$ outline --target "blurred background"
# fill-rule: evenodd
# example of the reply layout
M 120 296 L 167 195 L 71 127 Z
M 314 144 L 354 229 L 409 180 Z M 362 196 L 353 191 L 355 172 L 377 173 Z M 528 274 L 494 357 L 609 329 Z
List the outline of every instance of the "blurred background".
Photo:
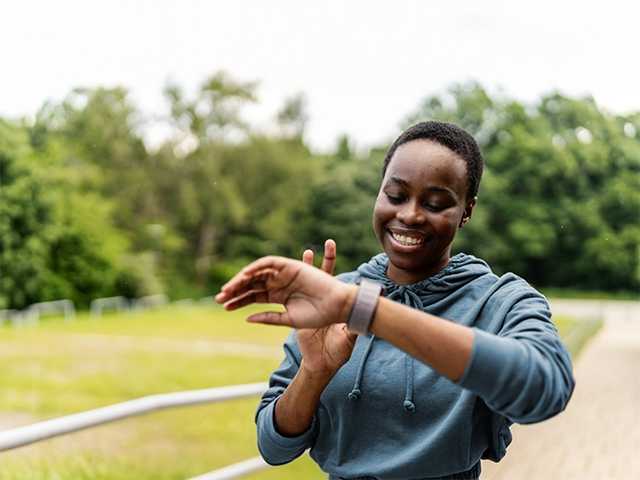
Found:
M 326 237 L 337 240 L 339 272 L 351 270 L 380 251 L 370 226 L 385 150 L 404 127 L 421 120 L 438 119 L 457 123 L 475 135 L 487 162 L 474 217 L 455 242 L 455 249 L 483 257 L 498 274 L 512 270 L 552 297 L 638 300 L 640 287 L 640 98 L 636 23 L 640 10 L 631 2 L 538 2 L 524 6 L 507 1 L 461 2 L 453 6 L 415 1 L 397 2 L 214 2 L 159 1 L 20 2 L 4 8 L 0 21 L 1 66 L 0 113 L 0 312 L 3 362 L 0 425 L 11 426 L 156 392 L 264 380 L 280 358 L 277 347 L 285 333 L 253 329 L 197 300 L 210 295 L 246 262 L 267 253 L 298 257 L 306 247 L 319 251 Z M 157 420 L 131 427 L 101 427 L 104 437 L 91 449 L 84 440 L 56 440 L 12 454 L 5 478 L 163 478 L 180 478 L 247 457 L 254 449 L 250 423 L 255 400 L 244 404 L 247 424 L 180 431 L 197 414 L 184 411 L 160 432 Z M 93 300 L 110 296 L 131 300 L 153 296 L 156 313 L 112 312 L 91 323 L 88 311 Z M 33 328 L 19 328 L 29 305 L 65 299 L 79 312 L 75 323 L 55 316 Z M 221 354 L 215 342 L 194 351 L 194 340 L 263 345 L 267 360 Z M 157 450 L 176 450 L 155 471 L 143 449 L 129 453 L 142 437 Z M 240 432 L 235 447 L 211 445 L 213 436 L 231 435 L 228 430 Z M 305 459 L 294 475 L 310 478 L 317 473 Z M 227 407 L 216 417 L 232 418 L 238 410 Z

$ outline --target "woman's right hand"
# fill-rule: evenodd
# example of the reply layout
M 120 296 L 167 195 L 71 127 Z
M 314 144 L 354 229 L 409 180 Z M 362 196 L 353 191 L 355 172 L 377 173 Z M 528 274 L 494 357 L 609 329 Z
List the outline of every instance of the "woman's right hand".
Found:
M 311 373 L 328 375 L 333 376 L 342 365 L 347 362 L 350 357 L 358 334 L 350 332 L 345 323 L 338 323 L 315 329 L 303 329 L 297 330 L 296 334 L 303 361 L 303 367 Z M 329 274 L 333 275 L 336 257 L 336 243 L 330 239 L 325 242 L 324 249 L 324 255 L 321 269 Z M 314 252 L 308 248 L 303 254 L 302 262 L 313 266 Z

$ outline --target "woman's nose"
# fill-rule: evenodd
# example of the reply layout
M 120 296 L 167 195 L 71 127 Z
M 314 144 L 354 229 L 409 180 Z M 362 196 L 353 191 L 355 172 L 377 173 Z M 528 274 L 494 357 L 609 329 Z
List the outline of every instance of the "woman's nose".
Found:
M 400 221 L 406 225 L 411 225 L 420 224 L 424 222 L 425 218 L 420 206 L 420 205 L 415 202 L 406 202 L 403 206 L 398 212 L 397 216 Z

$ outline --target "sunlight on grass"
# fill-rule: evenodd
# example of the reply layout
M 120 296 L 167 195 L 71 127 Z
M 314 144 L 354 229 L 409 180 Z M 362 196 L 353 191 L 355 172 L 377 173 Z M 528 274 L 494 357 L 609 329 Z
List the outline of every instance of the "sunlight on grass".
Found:
M 142 336 L 146 337 L 153 336 L 188 339 L 210 339 L 246 342 L 261 344 L 280 345 L 289 330 L 285 328 L 277 328 L 261 325 L 249 324 L 244 320 L 252 313 L 268 310 L 282 310 L 280 306 L 249 307 L 233 312 L 226 312 L 220 307 L 213 304 L 207 307 L 189 306 L 185 307 L 171 306 L 159 310 L 120 314 L 106 314 L 96 320 L 87 314 L 80 314 L 76 321 L 66 323 L 58 318 L 43 321 L 37 329 L 41 332 L 66 333 L 87 333 Z
M 38 327 L 0 328 L 0 380 L 4 386 L 0 393 L 0 409 L 6 418 L 11 418 L 11 412 L 19 412 L 21 424 L 102 406 L 150 394 L 265 381 L 281 359 L 281 345 L 289 330 L 247 324 L 243 319 L 250 313 L 264 309 L 249 309 L 231 313 L 212 307 L 170 307 L 157 311 L 103 316 L 97 320 L 81 314 L 75 321 L 66 323 L 60 318 L 44 319 Z M 0 479 L 182 479 L 258 455 L 253 421 L 258 397 L 219 404 L 169 410 L 110 424 L 4 453 Z M 254 474 L 253 479 L 325 478 L 309 458 L 304 457 L 287 466 Z M 241 347 L 238 354 L 217 351 L 216 342 L 233 342 L 232 346 L 253 345 L 269 347 L 246 356 Z
M 6 425 L 32 423 L 38 420 L 94 408 L 151 394 L 264 381 L 281 360 L 281 345 L 289 330 L 248 324 L 243 319 L 258 308 L 229 313 L 215 306 L 171 307 L 156 311 L 106 315 L 96 320 L 81 314 L 75 321 L 66 323 L 60 318 L 45 319 L 36 327 L 0 328 L 0 421 Z M 0 480 L 167 479 L 184 479 L 257 455 L 254 419 L 258 398 L 253 398 L 218 404 L 168 410 L 151 415 L 133 418 L 3 453 Z M 268 469 L 246 477 L 255 480 L 322 479 L 326 476 L 306 455 L 287 466 Z M 560 316 L 554 320 L 563 336 L 574 329 L 576 320 Z

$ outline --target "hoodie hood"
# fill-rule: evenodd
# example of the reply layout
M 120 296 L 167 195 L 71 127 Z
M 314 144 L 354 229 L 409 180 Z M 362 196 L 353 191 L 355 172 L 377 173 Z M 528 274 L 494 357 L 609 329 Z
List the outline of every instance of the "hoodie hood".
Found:
M 383 288 L 383 296 L 389 299 L 426 312 L 428 306 L 437 302 L 472 281 L 491 272 L 489 266 L 483 261 L 471 255 L 460 253 L 451 258 L 446 267 L 436 274 L 421 281 L 413 284 L 401 285 L 395 283 L 386 275 L 389 259 L 384 252 L 373 257 L 367 263 L 363 263 L 357 270 L 361 278 L 366 278 L 381 284 Z M 405 394 L 403 404 L 404 410 L 411 413 L 415 411 L 413 384 L 414 358 L 406 354 L 404 370 L 405 382 Z M 373 346 L 375 336 L 371 336 L 364 354 L 359 365 L 353 388 L 348 396 L 349 400 L 359 400 L 361 393 L 361 380 L 365 365 Z
M 468 283 L 491 272 L 489 266 L 483 261 L 471 255 L 460 253 L 452 257 L 446 267 L 436 274 L 421 281 L 413 284 L 401 285 L 395 283 L 386 275 L 389 259 L 386 254 L 382 253 L 372 257 L 370 261 L 359 266 L 357 271 L 360 276 L 380 283 L 384 290 L 384 296 L 414 308 L 424 310 L 429 305 L 447 296 L 455 290 L 459 289 Z

